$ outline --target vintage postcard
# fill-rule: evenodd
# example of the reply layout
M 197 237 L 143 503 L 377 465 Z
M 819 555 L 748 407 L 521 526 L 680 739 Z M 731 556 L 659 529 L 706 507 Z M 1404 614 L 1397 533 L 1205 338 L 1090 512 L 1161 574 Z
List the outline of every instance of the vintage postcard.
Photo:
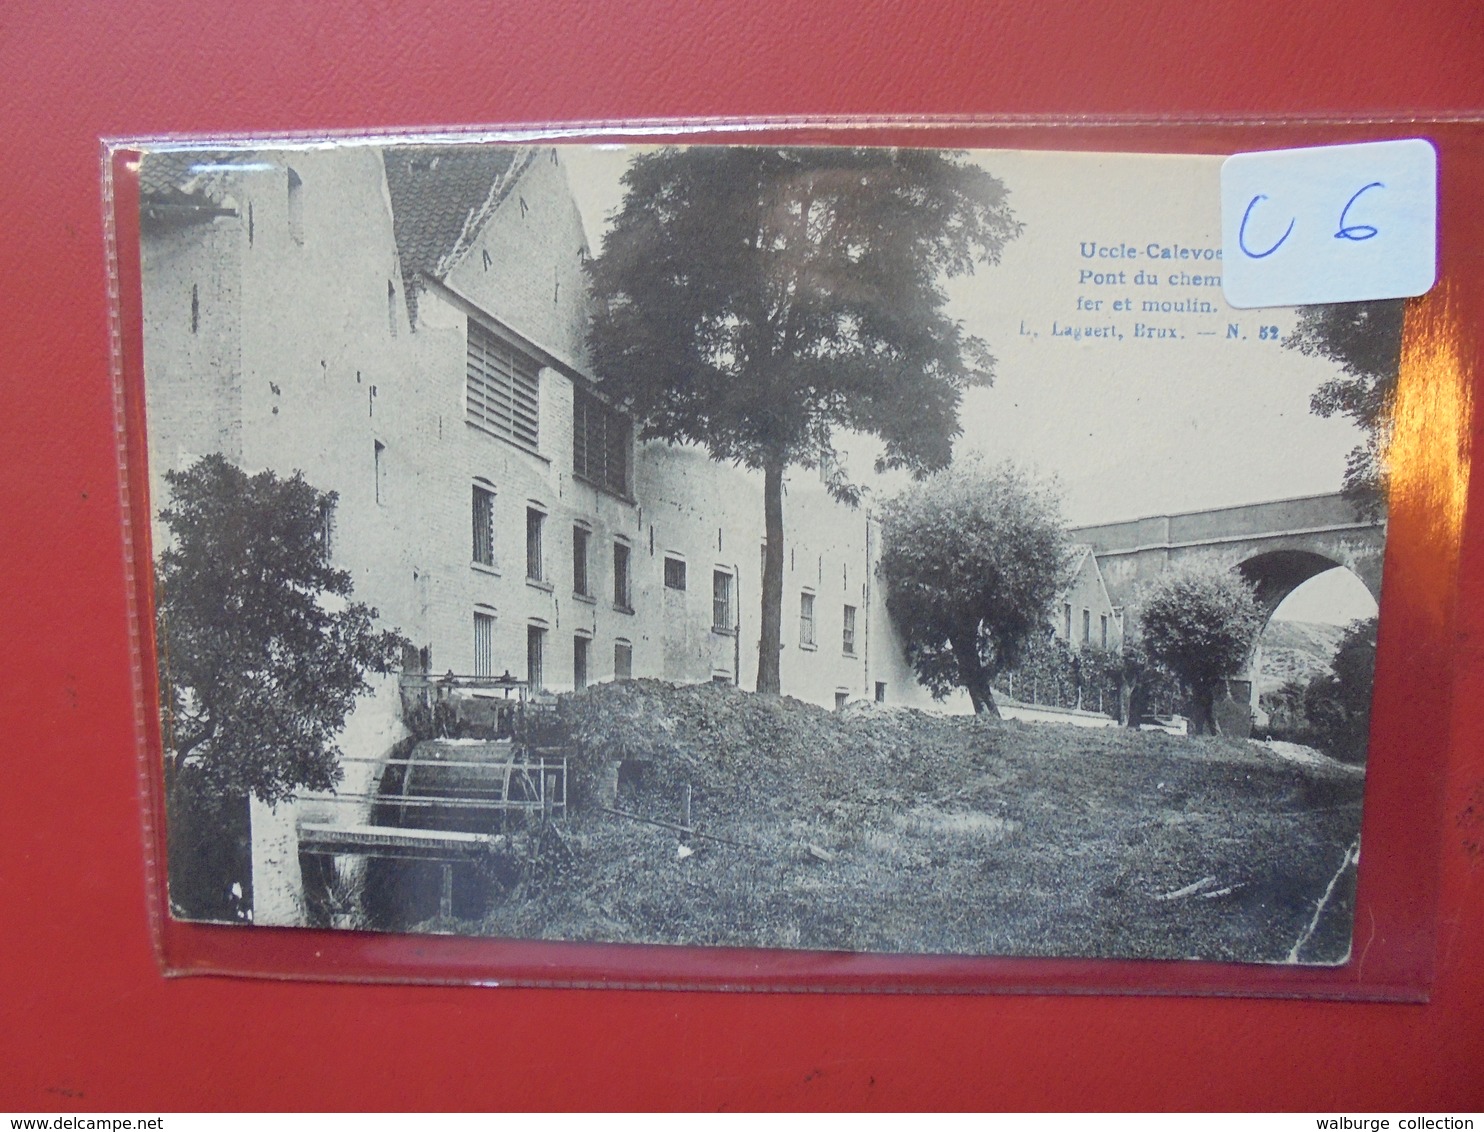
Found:
M 1334 965 L 1349 957 L 1386 516 L 1382 442 L 1400 351 L 1400 302 L 1236 311 L 1223 300 L 1218 157 L 929 149 L 581 146 L 351 142 L 296 148 L 147 147 L 139 165 L 143 331 L 170 908 L 182 920 L 532 939 L 965 955 L 1149 958 Z

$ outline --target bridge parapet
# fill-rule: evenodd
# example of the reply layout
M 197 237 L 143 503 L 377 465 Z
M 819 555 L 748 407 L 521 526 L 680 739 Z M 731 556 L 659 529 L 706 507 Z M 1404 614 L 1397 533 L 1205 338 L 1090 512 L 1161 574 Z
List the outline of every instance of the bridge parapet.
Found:
M 1120 522 L 1074 528 L 1070 537 L 1092 547 L 1113 600 L 1123 604 L 1131 600 L 1138 585 L 1158 575 L 1175 562 L 1201 557 L 1239 568 L 1258 585 L 1268 613 L 1302 581 L 1334 566 L 1345 566 L 1357 575 L 1378 601 L 1386 524 L 1361 518 L 1350 501 L 1336 493 L 1147 517 Z
M 1348 530 L 1364 531 L 1384 528 L 1384 521 L 1375 523 L 1358 516 L 1353 504 L 1338 493 L 1334 493 L 1195 511 L 1143 517 L 1125 521 L 1074 528 L 1070 533 L 1075 541 L 1091 544 L 1096 552 L 1126 552 L 1156 548 L 1169 549 L 1247 539 Z

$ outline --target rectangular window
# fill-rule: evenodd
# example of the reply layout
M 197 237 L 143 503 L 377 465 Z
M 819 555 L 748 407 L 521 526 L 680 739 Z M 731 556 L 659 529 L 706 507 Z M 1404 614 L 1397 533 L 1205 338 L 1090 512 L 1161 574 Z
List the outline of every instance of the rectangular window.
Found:
M 846 706 L 848 699 L 848 692 L 844 691 L 835 691 L 835 707 L 837 710 L 842 709 Z
M 495 616 L 477 611 L 474 615 L 474 676 L 490 676 L 494 675 L 493 652 L 493 644 Z
M 494 567 L 494 507 L 495 497 L 493 492 L 476 484 L 472 489 L 472 561 L 479 564 Z
M 573 682 L 574 690 L 581 690 L 587 686 L 589 679 L 589 658 L 590 638 L 583 636 L 574 636 L 573 668 Z
M 1108 624 L 1109 622 L 1108 615 L 1100 615 L 1100 644 L 1103 649 L 1108 649 Z
M 630 586 L 630 548 L 628 544 L 615 541 L 613 549 L 613 604 L 617 609 L 628 611 L 632 610 Z
M 616 495 L 627 496 L 629 489 L 629 456 L 632 443 L 632 424 L 629 417 L 609 406 L 592 393 L 579 386 L 574 388 L 573 425 L 573 469 L 576 476 Z
M 539 364 L 470 319 L 467 325 L 466 395 L 468 420 L 479 428 L 534 451 L 538 444 Z
M 384 504 L 386 500 L 386 447 L 381 441 L 375 441 L 373 454 L 374 464 L 374 495 L 376 504 Z
M 713 573 L 713 629 L 717 631 L 730 632 L 734 629 L 732 610 L 732 575 L 728 572 L 718 570 Z
M 546 514 L 534 508 L 527 508 L 526 552 L 528 580 L 540 582 L 544 580 L 543 561 L 543 530 Z
M 886 696 L 887 684 L 884 682 L 876 682 L 874 692 L 875 702 L 880 703 L 886 702 Z
M 541 692 L 544 682 L 544 641 L 546 630 L 542 627 L 533 625 L 528 627 L 527 670 L 527 678 L 530 690 L 533 694 Z
M 573 592 L 581 596 L 590 596 L 588 561 L 588 554 L 590 531 L 581 525 L 573 525 Z
M 1082 639 L 1083 643 L 1090 643 L 1091 637 L 1091 615 L 1089 610 L 1083 608 L 1082 613 Z
M 331 495 L 321 496 L 319 504 L 320 530 L 320 542 L 323 555 L 327 562 L 333 558 L 334 543 L 336 510 L 336 499 Z
M 632 645 L 626 641 L 617 641 L 614 647 L 614 680 L 627 680 L 632 678 Z
M 684 591 L 687 587 L 686 564 L 684 560 L 667 556 L 664 560 L 664 584 L 666 588 Z
M 845 655 L 855 655 L 856 635 L 856 607 L 849 605 L 844 605 L 843 611 L 842 647 Z
M 806 591 L 801 594 L 800 603 L 800 616 L 799 643 L 802 648 L 814 648 L 816 643 L 814 608 L 815 594 Z
M 1064 638 L 1069 644 L 1072 640 L 1072 607 L 1070 603 L 1065 603 L 1063 607 L 1064 621 Z

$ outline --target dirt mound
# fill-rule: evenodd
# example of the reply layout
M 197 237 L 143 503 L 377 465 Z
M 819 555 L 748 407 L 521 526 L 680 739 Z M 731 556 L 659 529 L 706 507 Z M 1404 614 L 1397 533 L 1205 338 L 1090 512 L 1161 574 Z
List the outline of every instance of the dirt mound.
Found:
M 721 684 L 672 686 L 652 679 L 602 684 L 562 698 L 561 716 L 579 750 L 574 773 L 580 777 L 599 774 L 602 763 L 618 759 L 644 768 L 635 776 L 640 782 L 690 784 L 694 804 L 722 810 L 811 811 L 830 803 L 860 803 L 927 795 L 946 777 L 959 778 L 993 757 L 997 738 L 994 729 L 970 717 L 939 717 L 916 711 L 854 707 L 837 713 L 787 697 L 760 696 Z

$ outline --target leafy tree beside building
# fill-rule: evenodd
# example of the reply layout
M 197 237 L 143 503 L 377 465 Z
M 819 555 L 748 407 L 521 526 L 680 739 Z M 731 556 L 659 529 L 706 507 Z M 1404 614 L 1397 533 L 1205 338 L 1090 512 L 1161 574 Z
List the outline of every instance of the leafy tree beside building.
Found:
M 189 915 L 216 918 L 235 910 L 227 895 L 235 883 L 244 902 L 250 892 L 250 858 L 243 862 L 248 797 L 276 804 L 301 789 L 332 790 L 341 776 L 336 739 L 357 699 L 371 690 L 366 674 L 390 672 L 405 641 L 397 633 L 376 628 L 377 611 L 353 600 L 351 575 L 331 565 L 326 534 L 336 497 L 313 489 L 298 473 L 284 480 L 268 470 L 251 477 L 220 455 L 210 455 L 182 471 L 166 472 L 170 500 L 159 516 L 171 536 L 157 563 L 155 591 L 172 901 Z
M 1215 733 L 1216 725 L 1213 710 L 1215 688 L 1221 680 L 1242 670 L 1264 621 L 1252 586 L 1234 571 L 1214 564 L 1194 562 L 1175 566 L 1155 578 L 1139 596 L 1137 617 L 1144 647 L 1149 657 L 1167 667 L 1180 680 L 1190 701 L 1193 734 Z
M 994 466 L 971 456 L 908 488 L 883 508 L 883 547 L 879 570 L 886 589 L 888 610 L 905 640 L 907 657 L 923 684 L 939 699 L 955 688 L 965 688 L 977 713 L 998 715 L 991 684 L 998 672 L 1017 665 L 1029 644 L 1047 633 L 1052 605 L 1059 593 L 1069 546 L 1056 492 L 1008 464 Z
M 757 688 L 778 693 L 784 555 L 783 480 L 789 465 L 834 467 L 836 430 L 873 434 L 884 443 L 879 466 L 928 473 L 950 462 L 962 390 L 991 380 L 993 361 L 986 346 L 946 314 L 942 280 L 997 261 L 1005 244 L 1019 233 L 1003 183 L 962 156 L 929 149 L 669 147 L 635 157 L 624 178 L 626 194 L 597 257 L 588 265 L 597 307 L 589 339 L 602 388 L 636 417 L 642 438 L 700 445 L 714 458 L 763 472 L 766 541 Z M 856 490 L 835 472 L 828 481 L 837 498 L 853 499 Z

